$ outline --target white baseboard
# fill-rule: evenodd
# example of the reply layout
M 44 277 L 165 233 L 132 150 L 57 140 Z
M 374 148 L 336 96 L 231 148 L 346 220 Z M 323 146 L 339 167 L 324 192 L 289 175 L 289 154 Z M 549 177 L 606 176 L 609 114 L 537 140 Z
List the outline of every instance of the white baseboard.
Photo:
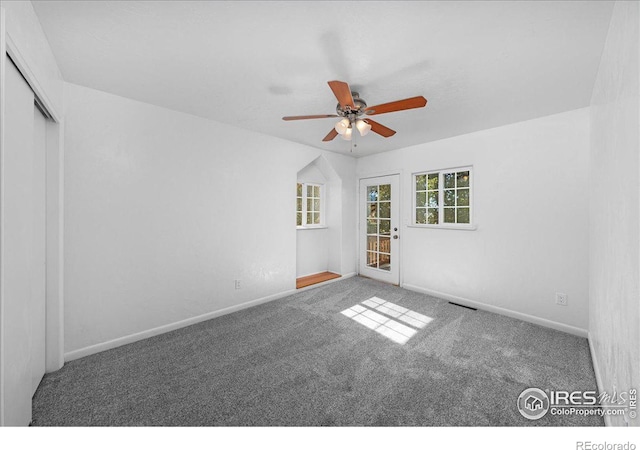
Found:
M 355 276 L 356 272 L 352 272 L 337 278 L 303 288 L 286 291 L 246 302 L 197 316 L 129 335 L 101 343 L 74 350 L 64 354 L 64 361 L 66 362 L 135 342 L 198 323 L 255 306 L 285 297 L 296 293 Z
M 468 299 L 451 295 L 444 293 L 427 289 L 409 284 L 405 284 L 401 286 L 406 289 L 436 297 L 463 305 L 521 320 L 557 330 L 581 337 L 587 338 L 588 334 L 587 330 L 558 322 L 499 307 Z
M 252 307 L 291 295 L 299 291 L 294 289 L 264 297 L 197 316 L 129 335 L 69 352 L 64 355 L 65 362 L 69 361 L 135 342 L 198 323 L 234 312 Z
M 596 380 L 597 388 L 599 393 L 607 391 L 606 390 L 603 383 L 598 361 L 596 355 L 592 337 L 590 331 L 587 337 L 594 371 Z M 611 416 L 604 415 L 605 427 L 612 427 Z

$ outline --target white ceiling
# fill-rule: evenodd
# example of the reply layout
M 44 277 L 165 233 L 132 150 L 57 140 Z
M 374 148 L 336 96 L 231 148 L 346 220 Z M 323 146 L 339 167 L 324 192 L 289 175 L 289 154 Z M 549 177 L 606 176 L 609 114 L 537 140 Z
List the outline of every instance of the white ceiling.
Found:
M 80 1 L 34 1 L 34 6 L 66 81 L 329 150 L 348 153 L 350 144 L 338 138 L 328 144 L 321 141 L 337 120 L 331 119 L 283 122 L 282 115 L 333 114 L 337 102 L 326 82 L 332 79 L 347 81 L 371 105 L 422 95 L 429 100 L 426 108 L 379 115 L 374 119 L 398 132 L 386 139 L 372 133 L 359 140 L 355 155 L 371 154 L 588 106 L 613 6 L 611 2 L 581 1 L 557 2 L 339 2 L 309 1 L 292 2 Z

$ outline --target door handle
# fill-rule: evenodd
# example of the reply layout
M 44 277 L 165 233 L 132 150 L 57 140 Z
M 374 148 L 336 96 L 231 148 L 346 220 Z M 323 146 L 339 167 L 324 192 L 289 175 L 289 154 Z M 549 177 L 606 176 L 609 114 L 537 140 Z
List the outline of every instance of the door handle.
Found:
M 398 239 L 399 237 L 397 234 L 395 235 L 393 235 L 393 239 Z

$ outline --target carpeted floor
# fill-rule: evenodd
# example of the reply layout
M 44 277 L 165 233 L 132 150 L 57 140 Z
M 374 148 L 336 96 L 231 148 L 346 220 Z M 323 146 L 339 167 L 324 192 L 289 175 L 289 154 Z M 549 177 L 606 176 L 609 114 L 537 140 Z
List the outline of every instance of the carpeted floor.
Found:
M 574 390 L 597 388 L 586 339 L 494 314 L 453 306 L 445 301 L 367 279 L 357 277 L 343 280 L 149 339 L 67 363 L 60 371 L 46 375 L 33 400 L 33 425 L 38 426 L 480 426 L 502 425 L 529 426 L 603 425 L 602 418 L 547 415 L 536 422 L 523 418 L 515 407 L 518 396 L 526 388 Z M 403 345 L 393 342 L 394 333 L 381 334 L 340 312 L 375 296 L 431 319 L 421 328 Z

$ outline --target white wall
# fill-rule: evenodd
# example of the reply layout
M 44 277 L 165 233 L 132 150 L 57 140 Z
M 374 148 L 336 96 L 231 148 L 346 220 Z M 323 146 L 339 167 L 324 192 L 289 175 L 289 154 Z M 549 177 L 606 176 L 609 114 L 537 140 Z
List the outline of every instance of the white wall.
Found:
M 401 283 L 406 287 L 480 303 L 494 310 L 534 316 L 537 322 L 585 335 L 588 321 L 587 261 L 588 245 L 587 165 L 589 149 L 589 109 L 582 109 L 358 159 L 357 170 L 360 175 L 401 172 L 403 226 L 401 230 Z M 411 216 L 411 174 L 415 172 L 473 165 L 474 219 L 478 229 L 471 231 L 407 227 Z M 555 292 L 568 293 L 568 307 L 562 307 L 555 304 Z
M 73 358 L 144 336 L 126 337 L 166 325 L 268 296 L 295 289 L 296 267 L 295 187 L 297 172 L 323 153 L 319 150 L 71 84 L 66 84 L 65 239 L 66 306 L 65 311 L 67 357 Z M 353 158 L 335 154 L 330 156 L 333 167 L 355 178 Z M 346 203 L 354 203 L 355 192 L 343 191 Z M 346 267 L 355 259 L 353 248 L 344 260 Z M 241 279 L 242 289 L 234 290 L 234 279 Z
M 639 156 L 640 140 L 640 73 L 639 66 L 640 42 L 640 21 L 638 2 L 616 2 L 591 101 L 590 214 L 590 303 L 589 333 L 601 390 L 623 392 L 640 387 L 640 254 L 640 160 Z M 639 425 L 638 419 L 633 420 L 627 417 L 610 417 L 611 424 L 622 425 L 628 422 Z

